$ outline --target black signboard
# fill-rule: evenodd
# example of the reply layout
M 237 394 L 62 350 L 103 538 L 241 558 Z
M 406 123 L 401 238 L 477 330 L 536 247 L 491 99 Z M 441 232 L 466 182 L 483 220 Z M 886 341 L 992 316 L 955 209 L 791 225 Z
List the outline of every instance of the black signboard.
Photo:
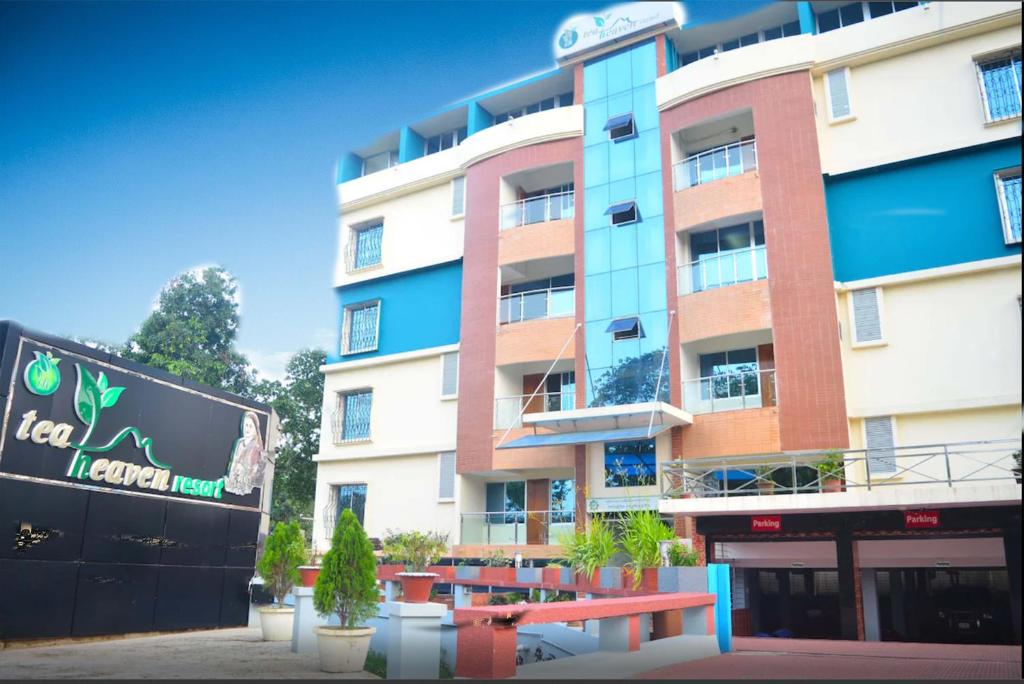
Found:
M 272 468 L 269 458 L 271 411 L 264 405 L 69 341 L 25 330 L 12 323 L 0 322 L 0 568 L 0 583 L 16 590 L 17 598 L 0 613 L 0 640 L 242 625 L 248 621 L 248 583 L 253 575 L 261 521 L 265 519 Z M 182 609 L 201 598 L 202 611 Z

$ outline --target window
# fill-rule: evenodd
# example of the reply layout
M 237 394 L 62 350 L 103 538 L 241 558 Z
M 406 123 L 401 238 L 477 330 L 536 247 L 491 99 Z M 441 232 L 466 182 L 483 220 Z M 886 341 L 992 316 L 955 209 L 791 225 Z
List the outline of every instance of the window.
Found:
M 632 113 L 627 113 L 610 117 L 604 126 L 604 130 L 608 131 L 609 139 L 614 142 L 631 138 L 636 136 L 634 117 Z
M 467 137 L 467 127 L 453 129 L 425 139 L 424 144 L 424 154 L 428 155 L 457 146 L 460 143 Z
M 1018 49 L 1012 52 L 978 62 L 977 67 L 987 121 L 992 122 L 1021 116 L 1021 51 Z
M 552 479 L 550 483 L 549 498 L 549 509 L 551 513 L 551 524 L 574 523 L 575 503 L 575 494 L 574 479 Z
M 573 106 L 574 96 L 572 92 L 564 93 L 533 103 L 520 107 L 495 115 L 494 120 L 495 124 L 503 123 L 509 120 L 541 111 L 562 107 Z
M 644 337 L 644 333 L 638 316 L 619 319 L 613 320 L 606 329 L 606 332 L 613 332 L 613 340 L 617 341 L 634 339 L 638 339 Z
M 544 411 L 554 411 L 571 410 L 575 408 L 575 375 L 573 371 L 558 373 L 553 373 L 548 376 L 545 382 Z
M 352 228 L 349 245 L 350 252 L 349 259 L 350 270 L 357 270 L 381 264 L 383 225 L 382 221 L 373 223 Z
M 336 422 L 335 436 L 338 443 L 361 440 L 366 440 L 370 438 L 370 419 L 372 403 L 372 390 L 360 390 L 338 394 L 338 406 L 335 414 Z
M 455 461 L 455 452 L 443 452 L 438 455 L 439 467 L 439 483 L 438 496 L 439 500 L 445 501 L 454 500 L 455 496 L 455 480 L 456 476 Z
M 872 19 L 919 6 L 918 1 L 910 2 L 887 2 L 868 2 L 869 14 Z
M 871 473 L 896 473 L 896 465 L 895 458 L 893 420 L 891 416 L 864 418 L 865 434 L 865 440 L 868 466 Z
M 398 164 L 398 154 L 397 150 L 390 150 L 366 157 L 363 161 L 363 175 L 368 175 L 384 169 L 389 168 Z
M 883 340 L 881 321 L 880 293 L 877 287 L 851 291 L 854 335 L 853 346 L 866 343 L 879 342 Z
M 526 487 L 525 481 L 509 481 L 486 483 L 486 504 L 489 524 L 500 524 L 525 523 Z
M 858 23 L 863 22 L 865 17 L 862 3 L 856 2 L 817 15 L 818 32 L 822 33 Z
M 830 122 L 837 122 L 852 118 L 851 111 L 851 104 L 849 92 L 849 68 L 845 67 L 830 71 L 826 75 L 826 97 L 828 105 L 828 114 Z
M 605 444 L 605 487 L 627 487 L 650 486 L 656 484 L 656 458 L 655 439 L 620 442 L 610 442 Z
M 764 230 L 763 222 L 759 220 L 690 235 L 690 287 L 696 292 L 767 277 Z
M 342 343 L 342 354 L 348 354 L 376 351 L 378 344 L 380 301 L 366 303 L 356 304 L 345 307 L 344 312 Z
M 1009 244 L 1021 243 L 1022 239 L 1022 230 L 1021 225 L 1022 217 L 1021 194 L 1021 170 L 1018 168 L 1014 170 L 999 172 L 995 176 L 997 191 L 1005 242 Z
M 611 226 L 623 225 L 636 222 L 638 219 L 638 213 L 635 201 L 631 201 L 620 202 L 612 205 L 606 210 L 605 215 L 611 215 Z
M 336 501 L 334 526 L 343 509 L 351 509 L 362 526 L 364 524 L 365 508 L 367 489 L 367 484 L 345 484 L 332 486 L 332 498 Z M 327 531 L 328 539 L 333 534 L 333 528 Z
M 716 400 L 745 397 L 759 394 L 759 368 L 756 349 L 746 348 L 717 353 L 703 354 L 699 355 L 700 373 L 701 399 L 706 401 L 712 399 Z
M 452 180 L 451 185 L 451 197 L 452 201 L 451 212 L 452 217 L 462 216 L 465 212 L 465 177 L 461 176 Z
M 458 374 L 458 367 L 459 357 L 458 352 L 449 352 L 441 355 L 442 376 L 441 387 L 442 385 L 441 394 L 442 398 L 451 398 L 457 396 Z

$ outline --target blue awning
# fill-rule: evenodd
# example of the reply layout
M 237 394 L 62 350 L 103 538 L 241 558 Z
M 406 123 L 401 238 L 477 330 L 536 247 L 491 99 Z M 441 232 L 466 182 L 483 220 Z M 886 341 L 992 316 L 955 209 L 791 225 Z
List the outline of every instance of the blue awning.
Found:
M 528 435 L 516 439 L 496 447 L 500 449 L 526 448 L 552 446 L 574 445 L 601 442 L 648 439 L 648 428 L 644 426 L 633 427 L 610 430 L 563 433 L 547 433 Z M 673 426 L 660 424 L 651 427 L 650 438 Z
M 626 113 L 610 117 L 605 125 L 603 130 L 607 131 L 614 128 L 618 128 L 630 124 L 633 120 L 633 113 Z
M 624 332 L 632 330 L 639 326 L 639 319 L 636 317 L 630 317 L 611 321 L 611 322 L 606 329 L 606 332 Z
M 728 470 L 724 473 L 720 470 L 716 470 L 714 473 L 714 478 L 720 481 L 724 479 L 735 480 L 752 480 L 756 477 L 753 472 L 741 470 Z M 722 478 L 724 474 L 726 478 Z
M 612 205 L 606 210 L 605 215 L 611 215 L 626 212 L 631 210 L 635 210 L 636 202 L 632 200 L 616 203 Z

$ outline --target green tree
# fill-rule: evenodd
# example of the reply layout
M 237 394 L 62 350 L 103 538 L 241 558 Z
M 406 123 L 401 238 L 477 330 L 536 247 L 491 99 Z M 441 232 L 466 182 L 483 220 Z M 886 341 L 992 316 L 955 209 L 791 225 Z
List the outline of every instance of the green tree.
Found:
M 258 562 L 256 567 L 268 590 L 273 594 L 278 605 L 283 605 L 285 596 L 300 579 L 299 566 L 306 562 L 305 540 L 301 529 L 296 521 L 291 523 L 277 523 L 266 540 L 263 553 Z
M 315 609 L 321 616 L 338 615 L 342 628 L 351 629 L 359 626 L 367 620 L 376 616 L 379 599 L 376 576 L 376 563 L 373 547 L 365 531 L 352 511 L 346 508 L 339 517 L 332 539 L 331 549 L 325 554 L 315 585 L 313 600 Z
M 655 401 L 656 390 L 660 401 L 669 402 L 669 370 L 667 357 L 663 363 L 664 347 L 622 361 L 602 374 L 593 384 L 593 398 L 590 406 L 599 406 L 622 405 Z M 661 373 L 660 387 L 658 381 L 659 369 Z
M 304 349 L 293 355 L 286 365 L 286 376 L 284 382 L 263 380 L 253 390 L 254 398 L 269 404 L 276 410 L 280 420 L 280 436 L 275 464 L 274 486 L 271 515 L 273 520 L 300 521 L 307 532 L 311 533 L 311 518 L 315 493 L 316 465 L 312 459 L 319 449 L 324 379 L 319 367 L 325 362 L 326 353 L 319 349 Z
M 236 280 L 224 269 L 219 267 L 207 267 L 198 276 L 190 272 L 179 275 L 170 281 L 160 293 L 157 309 L 148 316 L 134 335 L 129 338 L 124 351 L 127 358 L 215 387 L 244 395 L 249 395 L 255 382 L 255 374 L 247 359 L 234 348 L 239 324 Z

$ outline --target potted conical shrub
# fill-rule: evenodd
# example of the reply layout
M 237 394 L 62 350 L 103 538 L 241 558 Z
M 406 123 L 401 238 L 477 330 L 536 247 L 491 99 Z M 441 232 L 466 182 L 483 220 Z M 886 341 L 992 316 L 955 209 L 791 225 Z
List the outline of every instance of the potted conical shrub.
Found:
M 352 673 L 363 671 L 374 628 L 365 626 L 367 620 L 377 615 L 378 597 L 376 574 L 376 561 L 372 544 L 358 520 L 350 509 L 345 509 L 339 517 L 332 539 L 331 547 L 322 560 L 320 571 L 315 583 L 313 600 L 315 609 L 323 617 L 335 615 L 339 620 L 339 626 L 324 626 L 316 628 L 320 664 L 323 671 L 333 673 Z
M 264 641 L 285 641 L 291 639 L 294 619 L 294 608 L 285 606 L 283 601 L 291 589 L 300 579 L 298 567 L 306 561 L 305 540 L 298 522 L 284 523 L 278 522 L 266 540 L 263 553 L 257 564 L 257 570 L 264 581 L 265 586 L 275 598 L 275 605 L 259 608 L 262 633 Z
M 393 534 L 385 544 L 384 554 L 405 565 L 405 571 L 396 574 L 402 586 L 403 601 L 409 603 L 423 603 L 428 602 L 432 586 L 439 574 L 427 571 L 428 566 L 436 563 L 447 550 L 447 535 L 436 532 L 424 533 L 416 531 Z

